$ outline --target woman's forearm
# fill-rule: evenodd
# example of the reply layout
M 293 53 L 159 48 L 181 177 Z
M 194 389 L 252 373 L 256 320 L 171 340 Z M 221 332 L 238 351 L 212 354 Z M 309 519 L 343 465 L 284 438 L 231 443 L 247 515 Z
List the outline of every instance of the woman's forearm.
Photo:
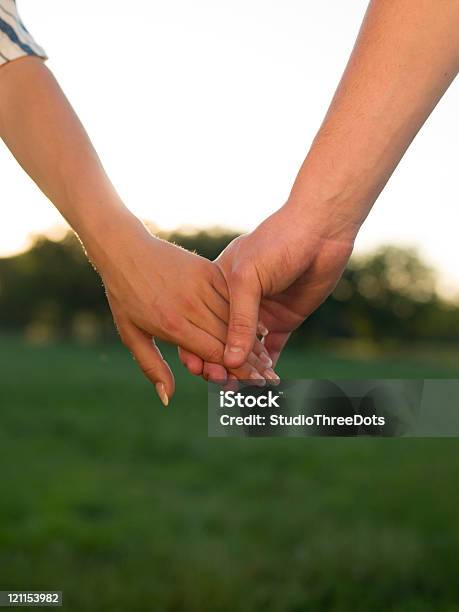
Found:
M 122 240 L 120 230 L 140 223 L 125 207 L 107 176 L 97 155 L 82 125 L 52 74 L 39 58 L 28 57 L 8 64 L 0 69 L 0 135 L 20 164 L 57 208 L 81 238 L 96 264 L 103 260 L 105 250 L 111 250 L 107 244 L 116 234 L 118 242 Z
M 327 114 L 293 187 L 289 202 L 298 207 L 304 207 L 326 227 L 332 218 L 334 226 L 329 231 L 353 234 L 358 229 L 413 139 L 456 75 L 459 68 L 459 0 L 373 0 L 370 4 L 352 55 Z
M 211 362 L 222 363 L 227 329 L 224 319 L 228 317 L 227 289 L 224 279 L 216 265 L 204 259 L 151 236 L 141 222 L 125 207 L 107 176 L 97 155 L 84 129 L 53 76 L 39 59 L 28 57 L 8 64 L 0 69 L 0 135 L 21 165 L 64 216 L 80 237 L 92 261 L 100 272 L 114 319 L 122 339 L 132 352 L 145 375 L 154 383 L 163 403 L 167 404 L 174 390 L 173 377 L 152 339 L 157 338 L 178 344 Z M 249 362 L 233 373 L 243 379 L 264 380 L 263 371 L 269 376 L 275 375 L 267 365 L 268 355 L 263 362 L 259 357 L 264 351 L 263 345 L 257 341 Z

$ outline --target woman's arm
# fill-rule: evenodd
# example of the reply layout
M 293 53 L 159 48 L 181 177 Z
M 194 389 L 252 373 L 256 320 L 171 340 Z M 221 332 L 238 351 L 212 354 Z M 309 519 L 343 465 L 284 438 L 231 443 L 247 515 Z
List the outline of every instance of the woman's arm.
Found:
M 120 229 L 129 228 L 133 231 L 144 231 L 140 222 L 124 205 L 107 176 L 85 130 L 52 74 L 39 58 L 27 57 L 7 64 L 0 69 L 0 135 L 19 163 L 70 224 L 83 242 L 95 265 L 103 267 L 105 257 L 114 255 L 114 247 L 120 240 Z
M 204 358 L 222 363 L 228 313 L 227 290 L 223 277 L 216 266 L 206 260 L 151 236 L 144 226 L 124 205 L 107 176 L 84 129 L 53 76 L 40 59 L 28 56 L 0 67 L 0 135 L 21 165 L 59 210 L 78 234 L 90 258 L 102 276 L 115 321 L 122 339 L 134 355 L 144 373 L 154 383 L 163 402 L 167 403 L 174 390 L 173 376 L 151 338 L 156 337 L 192 349 Z M 259 373 L 266 368 L 253 353 L 238 375 L 243 378 L 263 378 Z

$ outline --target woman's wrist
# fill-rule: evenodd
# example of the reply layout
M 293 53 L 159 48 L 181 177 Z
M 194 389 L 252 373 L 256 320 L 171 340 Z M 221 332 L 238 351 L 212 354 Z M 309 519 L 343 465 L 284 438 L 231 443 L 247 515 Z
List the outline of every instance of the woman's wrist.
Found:
M 112 201 L 103 205 L 99 203 L 91 208 L 79 222 L 72 224 L 82 243 L 89 258 L 102 277 L 111 270 L 117 267 L 119 261 L 124 255 L 135 243 L 150 236 L 149 232 L 141 221 L 119 201 Z

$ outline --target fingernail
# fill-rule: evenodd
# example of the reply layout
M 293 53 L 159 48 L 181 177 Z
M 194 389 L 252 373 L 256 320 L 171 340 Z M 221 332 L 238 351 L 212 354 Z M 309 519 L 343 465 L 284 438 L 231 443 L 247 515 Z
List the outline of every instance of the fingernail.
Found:
M 234 346 L 231 346 L 227 348 L 226 351 L 230 353 L 238 353 L 242 352 L 242 348 Z
M 268 335 L 269 334 L 269 330 L 261 323 L 259 323 L 258 326 L 258 333 L 264 337 Z
M 270 357 L 269 356 L 266 352 L 262 352 L 259 357 L 262 362 L 268 367 L 266 368 L 271 368 L 273 363 Z
M 258 372 L 255 371 L 250 374 L 250 379 L 256 381 L 256 385 L 262 387 L 264 387 L 266 385 L 266 381 L 259 372 Z
M 280 378 L 279 377 L 273 370 L 269 368 L 270 369 L 265 370 L 263 374 L 265 378 L 275 382 L 280 382 Z
M 158 395 L 161 401 L 165 407 L 167 407 L 169 403 L 169 399 L 165 389 L 165 387 L 163 383 L 157 383 L 155 387 Z

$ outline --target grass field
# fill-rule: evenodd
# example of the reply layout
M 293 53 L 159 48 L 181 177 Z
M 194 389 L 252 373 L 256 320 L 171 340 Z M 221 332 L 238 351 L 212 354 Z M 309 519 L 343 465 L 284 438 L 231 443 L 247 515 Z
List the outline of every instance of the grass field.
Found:
M 188 377 L 174 360 L 178 383 L 177 396 L 168 410 L 161 407 L 151 386 L 143 380 L 129 356 L 118 346 L 85 348 L 70 346 L 30 347 L 15 339 L 0 338 L 0 590 L 64 590 L 64 609 L 73 611 L 262 612 L 344 611 L 459 612 L 457 561 L 459 554 L 459 444 L 456 440 L 338 439 L 207 439 L 206 385 Z M 356 360 L 299 350 L 286 355 L 278 371 L 290 377 L 459 376 L 459 359 L 427 356 Z

